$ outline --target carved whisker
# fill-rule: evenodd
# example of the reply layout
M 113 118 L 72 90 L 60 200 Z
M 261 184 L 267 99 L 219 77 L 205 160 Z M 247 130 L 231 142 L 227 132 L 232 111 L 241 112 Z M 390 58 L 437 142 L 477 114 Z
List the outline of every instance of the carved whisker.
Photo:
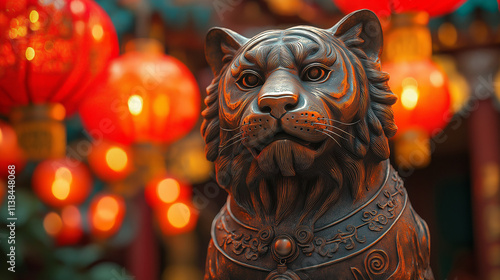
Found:
M 341 146 L 339 142 L 332 136 L 325 132 L 317 129 L 314 130 L 324 134 L 329 137 L 333 140 L 340 146 Z
M 224 131 L 229 132 L 235 131 L 242 128 L 244 126 L 249 125 L 249 123 L 245 123 L 247 124 L 244 124 L 240 126 L 233 129 L 225 128 L 221 126 L 220 125 L 220 129 Z
M 312 123 L 313 125 L 316 124 L 327 126 L 333 128 L 334 128 L 341 131 L 346 134 L 354 138 L 356 137 L 346 131 L 336 126 L 327 124 L 319 123 Z
M 249 137 L 245 137 L 240 139 L 239 139 L 236 141 L 230 144 L 223 147 L 221 147 L 223 148 L 219 150 L 219 156 L 222 152 L 223 151 L 229 147 L 234 145 L 248 138 Z
M 345 125 L 354 125 L 360 122 L 360 120 L 355 121 L 357 122 L 347 123 L 336 120 L 327 118 L 318 118 L 318 120 L 322 120 L 321 119 L 330 121 L 338 123 Z
M 219 145 L 219 149 L 220 148 L 224 146 L 231 141 L 239 137 L 244 133 L 242 132 L 240 132 L 234 135 L 229 139 L 223 143 Z
M 339 134 L 335 132 L 325 128 L 325 129 L 322 130 L 325 131 L 335 135 L 343 139 L 348 141 L 348 139 Z

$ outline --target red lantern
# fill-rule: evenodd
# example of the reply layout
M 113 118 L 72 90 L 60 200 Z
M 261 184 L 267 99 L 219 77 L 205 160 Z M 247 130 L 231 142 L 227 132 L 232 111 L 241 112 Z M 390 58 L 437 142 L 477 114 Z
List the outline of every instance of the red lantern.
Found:
M 155 215 L 160 228 L 163 234 L 168 235 L 174 235 L 188 232 L 193 230 L 196 226 L 199 213 L 192 205 L 190 202 L 184 201 L 179 201 L 172 204 L 167 205 L 163 205 L 155 209 Z
M 424 12 L 414 13 L 397 14 L 392 17 L 390 28 L 386 31 L 386 45 L 384 51 L 382 70 L 390 74 L 389 84 L 392 90 L 399 98 L 393 109 L 398 131 L 395 138 L 395 160 L 400 167 L 424 167 L 430 163 L 430 139 L 437 131 L 445 126 L 449 119 L 450 103 L 450 94 L 446 74 L 431 61 L 432 47 L 430 32 L 427 27 L 428 17 Z
M 92 87 L 104 80 L 105 74 L 104 70 L 109 64 L 110 60 L 118 54 L 117 37 L 109 17 L 96 3 L 90 0 L 60 0 L 56 1 L 18 0 L 2 0 L 0 4 L 0 66 L 0 114 L 9 115 L 19 137 L 19 142 L 29 160 L 41 160 L 51 158 L 59 158 L 65 156 L 65 128 L 61 122 L 67 113 L 71 114 L 76 110 L 82 98 L 92 93 Z
M 190 199 L 192 192 L 190 187 L 176 179 L 167 176 L 163 176 L 153 180 L 147 184 L 145 190 L 145 194 L 146 200 L 151 207 L 157 208 L 163 205 L 167 205 L 179 201 L 185 201 Z
M 368 9 L 374 11 L 379 16 L 389 16 L 395 13 L 425 11 L 431 16 L 440 16 L 451 12 L 458 8 L 466 0 L 453 0 L 433 1 L 427 0 L 423 1 L 403 0 L 399 1 L 389 0 L 373 0 L 369 1 L 355 0 L 333 0 L 337 6 L 343 13 L 347 14 L 360 9 Z
M 193 76 L 187 67 L 175 58 L 162 54 L 160 43 L 149 41 L 136 41 L 132 51 L 129 51 L 114 61 L 109 69 L 109 80 L 107 85 L 100 90 L 98 94 L 86 100 L 80 109 L 83 123 L 88 130 L 102 129 L 103 123 L 113 124 L 102 133 L 106 139 L 125 144 L 144 142 L 161 143 L 170 143 L 185 135 L 194 125 L 198 117 L 200 108 L 200 96 L 197 84 Z
M 73 159 L 67 158 L 55 160 L 47 160 L 40 163 L 33 172 L 32 183 L 34 191 L 43 202 L 53 207 L 62 207 L 67 205 L 83 203 L 90 192 L 92 184 L 90 174 L 87 168 L 83 163 Z
M 393 92 L 398 96 L 398 100 L 393 107 L 396 123 L 398 127 L 398 136 L 412 129 L 418 129 L 422 130 L 431 136 L 437 132 L 437 129 L 443 128 L 447 123 L 450 109 L 450 97 L 446 75 L 435 63 L 430 60 L 423 60 L 404 63 L 384 63 L 382 69 L 390 74 L 389 84 Z
M 9 169 L 8 168 L 9 165 L 13 165 L 17 176 L 21 170 L 22 170 L 25 164 L 25 158 L 23 152 L 19 146 L 17 136 L 13 128 L 8 125 L 7 123 L 0 121 L 0 178 L 7 178 Z
M 46 232 L 56 240 L 56 244 L 60 246 L 68 245 L 72 245 L 78 243 L 83 236 L 83 232 L 81 226 L 81 216 L 80 212 L 77 207 L 70 205 L 63 208 L 60 216 L 57 212 L 51 212 L 46 215 L 43 221 L 44 228 Z
M 93 171 L 98 177 L 107 182 L 115 182 L 126 178 L 133 170 L 131 156 L 131 152 L 129 148 L 120 144 L 116 144 L 106 141 L 97 141 L 92 145 L 92 149 L 88 157 L 88 162 Z
M 107 194 L 101 194 L 94 197 L 91 202 L 89 210 L 89 217 L 88 215 L 92 235 L 99 239 L 104 239 L 112 236 L 120 229 L 125 215 L 125 203 L 123 198 L 117 195 Z
M 0 48 L 2 55 L 0 59 L 0 114 L 8 115 L 12 108 L 29 104 L 62 103 L 69 114 L 76 111 L 81 99 L 90 93 L 90 87 L 103 79 L 104 71 L 110 60 L 118 54 L 118 48 L 117 37 L 111 21 L 107 15 L 93 0 L 67 0 L 49 1 L 27 0 L 2 0 L 0 4 Z

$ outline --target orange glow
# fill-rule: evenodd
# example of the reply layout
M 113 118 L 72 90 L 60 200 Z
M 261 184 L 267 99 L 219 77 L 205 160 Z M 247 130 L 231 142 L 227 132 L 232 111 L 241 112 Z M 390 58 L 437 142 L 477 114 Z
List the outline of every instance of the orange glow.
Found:
M 92 27 L 92 35 L 96 41 L 100 41 L 103 37 L 104 33 L 104 31 L 101 25 L 97 24 Z
M 146 186 L 144 191 L 145 197 L 147 202 L 151 207 L 156 208 L 174 203 L 174 202 L 185 201 L 190 199 L 192 192 L 192 188 L 184 183 L 175 178 L 168 176 L 161 176 L 150 181 Z
M 25 55 L 26 59 L 29 61 L 33 60 L 35 56 L 35 51 L 32 47 L 28 47 L 26 50 Z
M 176 228 L 182 228 L 188 225 L 191 216 L 191 212 L 189 208 L 186 204 L 182 203 L 175 203 L 168 209 L 167 216 L 169 222 Z
M 123 200 L 120 196 L 104 194 L 94 198 L 90 205 L 89 215 L 92 233 L 97 237 L 102 238 L 106 238 L 116 233 L 119 229 L 122 223 L 124 216 L 125 212 L 125 208 Z
M 101 217 L 103 219 L 107 220 L 114 219 L 118 213 L 119 209 L 118 201 L 114 198 L 109 196 L 103 196 L 99 201 L 97 205 L 97 216 Z
M 161 201 L 165 202 L 166 203 L 171 203 L 173 202 L 179 197 L 180 193 L 180 185 L 176 180 L 171 178 L 169 178 L 162 180 L 158 185 L 157 190 L 157 194 Z
M 43 222 L 44 228 L 49 235 L 54 236 L 55 236 L 61 232 L 63 225 L 62 219 L 61 218 L 58 214 L 54 212 L 49 212 L 45 217 Z
M 280 15 L 288 16 L 292 16 L 297 14 L 303 8 L 303 4 L 301 0 L 267 0 L 267 3 L 270 9 L 274 12 Z
M 192 231 L 196 226 L 199 213 L 192 205 L 189 200 L 181 200 L 173 204 L 167 205 L 161 205 L 155 209 L 155 216 L 158 223 L 163 234 L 168 235 L 174 235 Z
M 57 245 L 70 245 L 79 242 L 83 234 L 81 227 L 81 216 L 79 211 L 76 206 L 71 205 L 64 208 L 61 215 L 55 212 L 51 212 L 46 215 L 43 221 L 44 228 L 48 235 L 52 236 L 56 242 Z
M 398 130 L 397 135 L 402 135 L 404 132 L 414 128 L 418 128 L 425 131 L 431 136 L 437 129 L 442 128 L 446 125 L 448 112 L 450 112 L 450 94 L 448 88 L 448 82 L 447 78 L 436 65 L 429 58 L 428 60 L 416 61 L 405 63 L 383 63 L 382 70 L 390 74 L 389 85 L 393 93 L 399 97 L 398 101 L 392 107 L 396 123 Z
M 16 133 L 14 129 L 8 124 L 0 120 L 0 179 L 5 178 L 9 175 L 8 170 L 9 165 L 16 165 L 16 173 L 21 171 L 25 164 L 25 157 L 23 152 L 18 142 L 18 138 Z
M 67 181 L 61 179 L 57 179 L 53 182 L 52 187 L 52 192 L 55 198 L 56 198 L 60 200 L 64 200 L 69 196 L 71 185 L 70 186 L 71 183 Z
M 70 9 L 73 13 L 78 14 L 84 12 L 85 8 L 85 6 L 82 2 L 78 0 L 73 0 L 70 5 Z
M 115 224 L 115 220 L 118 213 L 118 203 L 115 198 L 109 197 L 104 197 L 100 199 L 97 205 L 96 212 L 93 217 L 93 221 L 94 225 L 98 230 L 105 231 L 109 231 Z
M 54 103 L 50 111 L 50 115 L 53 119 L 61 121 L 64 120 L 64 119 L 66 115 L 66 111 L 63 105 L 58 103 Z
M 64 159 L 50 160 L 42 161 L 35 169 L 32 179 L 33 190 L 38 197 L 46 204 L 53 207 L 62 207 L 82 203 L 87 197 L 90 191 L 92 183 L 90 175 L 85 165 L 73 159 Z
M 118 147 L 111 147 L 106 153 L 106 162 L 109 167 L 110 168 L 114 171 L 115 171 L 119 172 L 124 170 L 125 169 L 127 165 L 128 159 L 126 152 L 122 149 Z
M 29 20 L 30 18 L 31 23 L 35 23 L 38 22 L 39 18 L 39 14 L 36 10 L 32 10 L 29 15 Z
M 411 77 L 408 77 L 403 79 L 402 83 L 401 102 L 402 106 L 406 109 L 409 110 L 413 110 L 417 105 L 418 100 L 420 93 L 419 95 L 418 83 L 415 79 Z
M 106 86 L 100 88 L 97 93 L 86 99 L 79 108 L 84 126 L 91 131 L 99 128 L 103 119 L 109 119 L 117 128 L 102 136 L 108 140 L 126 145 L 145 142 L 157 144 L 169 144 L 179 139 L 190 131 L 196 123 L 200 110 L 200 94 L 196 80 L 187 67 L 175 58 L 165 55 L 159 50 L 159 42 L 153 43 L 146 39 L 134 41 L 135 47 L 133 51 L 128 51 L 114 61 L 108 69 L 108 77 Z M 127 44 L 126 49 L 130 50 L 131 45 Z M 96 104 L 100 104 L 99 110 L 96 110 Z M 109 106 L 105 104 L 114 104 L 117 106 Z M 116 108 L 123 108 L 126 112 L 122 110 Z
M 159 94 L 153 104 L 153 112 L 158 116 L 163 118 L 167 116 L 168 116 L 169 112 L 170 104 L 168 95 L 164 94 Z
M 137 95 L 132 95 L 128 100 L 128 107 L 131 114 L 135 116 L 140 115 L 143 110 L 143 99 L 141 96 Z
M 401 95 L 401 102 L 404 108 L 408 110 L 413 110 L 416 106 L 418 101 L 419 93 L 418 88 L 417 88 L 413 86 L 407 86 L 403 88 Z
M 73 205 L 70 205 L 65 207 L 62 211 L 62 220 L 65 225 L 75 228 L 80 226 L 81 222 L 81 216 L 79 211 L 77 207 Z
M 61 167 L 56 170 L 55 177 L 54 181 L 52 185 L 52 192 L 54 196 L 55 197 L 60 200 L 64 200 L 69 196 L 71 185 L 72 179 L 72 175 L 69 169 L 64 167 Z
M 439 87 L 443 86 L 444 82 L 444 78 L 442 73 L 440 71 L 436 70 L 432 71 L 429 77 L 430 81 L 434 87 Z
M 444 22 L 444 23 L 440 25 L 437 32 L 439 40 L 442 44 L 448 47 L 450 47 L 456 44 L 458 37 L 457 29 L 455 27 L 452 23 L 448 22 Z
M 133 170 L 133 155 L 129 147 L 107 141 L 96 141 L 92 146 L 90 153 L 88 156 L 88 162 L 94 173 L 101 179 L 107 182 L 117 182 L 126 178 Z
M 0 17 L 1 43 L 0 87 L 4 96 L 0 100 L 0 115 L 8 117 L 13 109 L 21 107 L 61 102 L 70 116 L 79 109 L 82 100 L 104 82 L 107 77 L 105 72 L 112 58 L 118 57 L 119 51 L 118 41 L 114 27 L 107 13 L 94 0 L 7 0 L 1 2 Z M 45 49 L 47 45 L 53 45 L 53 48 Z M 29 76 L 25 73 L 29 67 Z M 36 93 L 31 93 L 32 89 L 36 89 Z M 39 144 L 43 142 L 33 138 Z M 46 149 L 39 149 L 41 154 Z

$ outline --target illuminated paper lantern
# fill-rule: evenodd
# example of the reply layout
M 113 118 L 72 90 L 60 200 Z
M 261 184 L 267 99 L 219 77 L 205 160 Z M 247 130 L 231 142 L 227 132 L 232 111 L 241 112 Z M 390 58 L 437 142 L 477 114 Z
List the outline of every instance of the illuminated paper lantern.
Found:
M 394 15 L 390 27 L 387 31 L 383 59 L 382 70 L 390 74 L 389 87 L 399 97 L 393 108 L 396 123 L 398 127 L 398 131 L 394 139 L 395 143 L 395 160 L 399 166 L 409 168 L 419 168 L 427 166 L 430 162 L 431 157 L 430 138 L 445 127 L 450 118 L 450 107 L 451 101 L 447 75 L 431 60 L 432 48 L 431 36 L 427 26 L 429 15 L 422 13 L 408 13 Z
M 101 179 L 107 182 L 113 182 L 125 179 L 133 170 L 133 166 L 131 157 L 132 153 L 129 147 L 107 141 L 93 142 L 90 154 L 88 156 L 88 162 L 94 173 Z
M 163 205 L 155 209 L 155 216 L 159 226 L 161 230 L 164 235 L 174 235 L 188 232 L 193 230 L 196 226 L 199 213 L 192 205 L 190 202 L 184 201 L 178 201 L 174 203 L 167 205 Z
M 143 39 L 132 42 L 125 54 L 114 60 L 109 70 L 109 77 L 107 85 L 100 90 L 96 95 L 87 99 L 81 107 L 82 120 L 87 130 L 99 129 L 103 121 L 110 121 L 113 125 L 113 129 L 103 134 L 106 139 L 123 144 L 140 143 L 148 143 L 165 144 L 173 142 L 186 134 L 192 129 L 200 114 L 200 96 L 198 86 L 193 76 L 187 67 L 175 58 L 163 54 L 161 45 L 157 42 Z
M 176 179 L 168 176 L 161 176 L 149 182 L 146 186 L 145 190 L 145 194 L 146 200 L 151 207 L 156 208 L 163 205 L 175 203 L 177 201 L 184 201 L 190 199 L 192 192 L 190 187 Z
M 99 239 L 104 239 L 113 236 L 120 228 L 123 222 L 125 215 L 126 208 L 125 207 L 125 202 L 123 198 L 117 195 L 107 194 L 99 194 L 92 199 L 89 210 L 88 216 L 91 232 L 93 236 Z
M 69 205 L 76 205 L 85 201 L 91 191 L 92 185 L 92 181 L 90 173 L 87 168 L 82 162 L 68 158 L 54 160 L 46 160 L 37 165 L 33 173 L 32 182 L 33 189 L 36 195 L 46 204 L 53 207 L 63 207 Z
M 60 0 L 56 1 L 16 0 L 0 0 L 0 48 L 2 55 L 0 59 L 0 115 L 9 115 L 19 137 L 20 144 L 29 159 L 34 160 L 63 157 L 65 153 L 65 130 L 61 121 L 66 115 L 75 112 L 82 99 L 92 93 L 92 87 L 101 82 L 106 74 L 104 70 L 109 64 L 110 60 L 118 54 L 118 41 L 112 24 L 106 13 L 92 0 Z
M 458 8 L 466 0 L 446 0 L 436 1 L 426 0 L 422 1 L 406 0 L 373 0 L 369 1 L 357 0 L 334 0 L 334 2 L 341 11 L 347 14 L 360 9 L 370 9 L 380 16 L 388 16 L 395 13 L 414 12 L 422 11 L 426 12 L 431 16 L 440 16 L 451 12 Z

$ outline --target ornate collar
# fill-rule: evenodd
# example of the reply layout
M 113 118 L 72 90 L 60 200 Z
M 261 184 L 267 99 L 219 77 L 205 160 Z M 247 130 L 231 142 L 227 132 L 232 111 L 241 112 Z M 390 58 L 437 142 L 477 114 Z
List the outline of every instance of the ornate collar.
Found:
M 237 219 L 231 211 L 229 200 L 214 220 L 211 233 L 215 247 L 230 261 L 245 267 L 261 271 L 271 272 L 267 279 L 275 279 L 275 277 L 286 277 L 283 279 L 299 279 L 293 271 L 299 272 L 336 263 L 364 252 L 384 237 L 398 220 L 406 207 L 407 201 L 407 194 L 401 179 L 393 168 L 389 165 L 384 184 L 369 200 L 343 217 L 312 231 L 308 226 L 297 226 L 293 232 L 277 232 L 275 228 L 271 226 L 259 229 L 245 224 Z M 311 256 L 313 261 L 302 261 Z

